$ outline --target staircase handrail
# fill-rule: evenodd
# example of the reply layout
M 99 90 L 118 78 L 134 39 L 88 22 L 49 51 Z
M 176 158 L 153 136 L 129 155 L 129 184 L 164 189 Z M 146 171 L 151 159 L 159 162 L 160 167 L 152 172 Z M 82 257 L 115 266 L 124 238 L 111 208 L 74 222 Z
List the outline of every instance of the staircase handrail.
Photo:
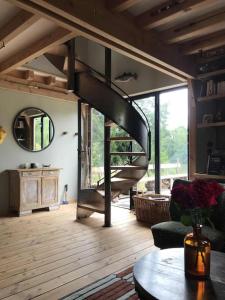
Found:
M 113 82 L 112 82 L 110 78 L 109 78 L 105 75 L 98 71 L 94 69 L 82 61 L 78 59 L 75 60 L 77 61 L 84 65 L 89 69 L 102 77 L 106 80 L 117 89 L 126 96 L 127 99 L 131 101 L 128 102 L 132 105 L 133 102 L 136 105 L 143 115 L 145 119 L 145 121 L 141 115 L 140 116 L 144 122 L 145 125 L 148 132 L 150 132 L 150 125 L 148 120 L 147 117 L 144 112 L 141 108 L 136 102 L 137 101 L 132 100 L 130 96 L 123 90 Z M 121 97 L 125 100 L 123 96 L 122 95 L 118 93 Z
M 147 117 L 142 109 L 137 103 L 134 99 L 133 101 L 130 96 L 123 90 L 113 82 L 111 81 L 112 80 L 100 72 L 94 69 L 90 66 L 82 61 L 78 59 L 75 60 L 77 61 L 85 66 L 92 71 L 100 76 L 107 81 L 122 93 L 126 96 L 125 97 L 130 101 L 128 102 L 131 106 L 133 102 L 139 110 L 142 114 L 142 116 L 140 113 L 140 116 L 147 130 L 148 134 L 148 144 L 149 142 L 148 149 L 148 158 L 150 162 L 151 156 L 150 150 L 151 148 L 151 136 L 150 125 Z M 125 100 L 123 96 L 117 92 L 115 91 L 118 94 Z M 143 117 L 144 115 L 144 119 Z

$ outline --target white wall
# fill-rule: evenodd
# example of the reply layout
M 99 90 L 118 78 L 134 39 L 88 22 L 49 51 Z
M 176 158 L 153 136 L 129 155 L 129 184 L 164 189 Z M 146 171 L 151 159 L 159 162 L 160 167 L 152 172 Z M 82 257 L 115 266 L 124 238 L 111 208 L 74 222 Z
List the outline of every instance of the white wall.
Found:
M 7 136 L 3 144 L 0 144 L 0 215 L 6 214 L 8 210 L 8 201 L 9 197 L 8 188 L 8 176 L 6 170 L 18 168 L 19 165 L 26 162 L 36 162 L 40 164 L 51 164 L 52 167 L 62 168 L 60 175 L 59 186 L 59 200 L 62 201 L 64 185 L 68 183 L 68 196 L 70 200 L 76 199 L 77 193 L 77 136 L 73 135 L 77 132 L 77 104 L 75 103 L 63 101 L 41 96 L 22 93 L 12 91 L 3 89 L 0 89 L 0 124 L 7 132 Z M 29 107 L 30 106 L 42 109 L 48 113 L 52 119 L 55 127 L 55 136 L 53 142 L 47 149 L 40 152 L 34 153 L 24 150 L 18 145 L 14 139 L 12 131 L 12 124 L 17 113 L 24 108 Z M 66 136 L 61 134 L 65 131 L 69 132 Z

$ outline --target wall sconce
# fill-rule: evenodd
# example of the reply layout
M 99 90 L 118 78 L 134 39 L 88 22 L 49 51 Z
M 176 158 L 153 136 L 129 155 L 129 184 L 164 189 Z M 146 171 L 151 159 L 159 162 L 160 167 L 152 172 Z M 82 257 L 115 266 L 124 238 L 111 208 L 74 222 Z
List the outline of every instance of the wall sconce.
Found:
M 2 144 L 7 135 L 6 131 L 1 127 L 0 128 L 0 144 Z

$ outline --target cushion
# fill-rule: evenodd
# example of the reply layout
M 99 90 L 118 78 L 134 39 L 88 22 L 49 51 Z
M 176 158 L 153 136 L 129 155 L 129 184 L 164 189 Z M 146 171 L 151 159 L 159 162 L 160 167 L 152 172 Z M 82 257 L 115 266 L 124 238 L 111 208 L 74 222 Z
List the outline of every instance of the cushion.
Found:
M 225 192 L 224 192 L 218 197 L 217 202 L 218 200 L 218 206 L 215 207 L 213 215 L 211 218 L 213 222 L 214 223 L 216 228 L 221 231 L 225 234 Z
M 183 247 L 183 243 L 185 235 L 193 230 L 191 226 L 186 226 L 179 222 L 175 221 L 171 221 L 167 222 L 163 222 L 152 226 L 151 228 L 154 239 L 154 245 L 162 249 L 169 248 Z M 219 251 L 223 251 L 225 248 L 225 238 L 222 232 L 207 226 L 203 226 L 202 230 L 202 234 L 210 240 L 212 249 Z

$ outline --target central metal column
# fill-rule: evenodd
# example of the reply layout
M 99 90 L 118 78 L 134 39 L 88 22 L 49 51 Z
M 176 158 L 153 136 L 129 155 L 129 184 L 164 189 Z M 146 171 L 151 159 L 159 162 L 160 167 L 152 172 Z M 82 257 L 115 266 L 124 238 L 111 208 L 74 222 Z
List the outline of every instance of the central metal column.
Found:
M 78 150 L 77 148 L 78 154 L 78 172 L 77 176 L 78 194 L 78 202 L 80 198 L 81 184 L 81 138 L 82 140 L 81 133 L 81 109 L 82 103 L 80 98 L 78 101 Z
M 110 227 L 111 225 L 111 166 L 110 145 L 110 126 L 104 126 L 104 163 L 105 193 L 105 222 L 104 226 L 106 227 Z M 111 49 L 105 48 L 105 68 L 106 84 L 111 87 Z M 105 116 L 105 125 L 108 120 Z M 105 99 L 105 101 L 109 100 L 110 99 Z

